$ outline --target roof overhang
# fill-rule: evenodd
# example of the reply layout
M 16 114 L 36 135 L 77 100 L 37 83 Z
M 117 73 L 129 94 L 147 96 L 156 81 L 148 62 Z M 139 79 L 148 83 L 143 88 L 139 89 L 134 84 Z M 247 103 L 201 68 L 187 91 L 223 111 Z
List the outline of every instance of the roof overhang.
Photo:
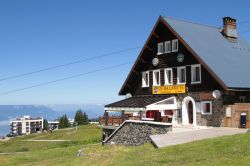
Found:
M 104 108 L 105 111 L 110 112 L 118 112 L 122 111 L 129 112 L 135 112 L 151 110 L 174 110 L 178 109 L 177 101 L 176 97 L 170 97 L 151 104 L 147 105 L 143 107 L 118 107 L 120 106 L 110 107 L 108 106 Z
M 105 107 L 104 110 L 108 112 L 121 112 L 119 111 L 133 112 L 146 111 L 146 108 L 144 107 Z
M 176 97 L 172 97 L 165 99 L 161 101 L 151 104 L 147 106 L 146 105 L 146 110 L 173 110 L 178 109 L 177 104 L 177 102 Z M 171 102 L 168 102 L 169 101 Z

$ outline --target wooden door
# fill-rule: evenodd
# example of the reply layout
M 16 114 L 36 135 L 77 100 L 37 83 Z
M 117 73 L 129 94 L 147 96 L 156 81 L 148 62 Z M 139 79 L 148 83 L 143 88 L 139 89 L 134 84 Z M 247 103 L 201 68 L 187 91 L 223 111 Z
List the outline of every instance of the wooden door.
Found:
M 193 105 L 191 101 L 189 101 L 188 104 L 188 115 L 189 123 L 192 124 L 193 124 Z

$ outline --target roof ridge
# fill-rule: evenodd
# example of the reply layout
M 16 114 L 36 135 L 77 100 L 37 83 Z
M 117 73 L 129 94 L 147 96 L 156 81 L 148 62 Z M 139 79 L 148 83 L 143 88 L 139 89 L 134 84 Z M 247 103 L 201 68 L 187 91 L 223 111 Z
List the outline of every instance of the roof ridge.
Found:
M 203 26 L 214 28 L 219 29 L 220 31 L 221 27 L 217 27 L 212 25 L 203 24 L 201 23 L 197 23 L 190 21 L 178 18 L 176 18 L 168 16 L 162 16 L 163 18 L 170 19 L 178 21 L 180 21 L 184 22 L 198 25 Z

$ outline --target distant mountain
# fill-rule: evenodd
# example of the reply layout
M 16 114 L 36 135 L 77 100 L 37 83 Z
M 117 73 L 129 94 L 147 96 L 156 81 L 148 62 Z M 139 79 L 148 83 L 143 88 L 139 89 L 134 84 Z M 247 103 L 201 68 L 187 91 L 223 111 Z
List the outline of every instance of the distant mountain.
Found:
M 2 120 L 6 120 L 25 115 L 29 115 L 33 117 L 43 117 L 47 119 L 52 120 L 56 118 L 60 115 L 59 113 L 45 106 L 27 105 L 0 105 L 0 121 Z
M 103 105 L 95 104 L 77 105 L 73 104 L 59 104 L 55 105 L 0 105 L 0 135 L 8 134 L 9 130 L 9 121 L 14 118 L 19 117 L 26 115 L 29 115 L 33 117 L 42 117 L 48 120 L 53 120 L 65 114 L 70 118 L 74 118 L 75 114 L 75 112 L 79 109 L 81 109 L 86 112 L 90 120 L 91 119 L 97 118 L 102 115 L 103 115 L 104 106 Z
M 10 128 L 9 123 L 10 119 L 15 119 L 13 118 L 20 117 L 25 115 L 29 115 L 33 117 L 43 117 L 49 120 L 53 120 L 60 116 L 61 116 L 61 114 L 45 106 L 26 105 L 0 105 L 0 135 L 4 135 L 10 132 Z
M 57 112 L 64 113 L 68 114 L 66 115 L 73 118 L 77 110 L 81 109 L 85 112 L 86 112 L 89 118 L 90 119 L 97 118 L 102 115 L 103 115 L 104 107 L 104 105 L 98 104 L 87 104 L 83 105 L 71 104 L 58 104 L 54 105 L 47 105 L 47 107 Z

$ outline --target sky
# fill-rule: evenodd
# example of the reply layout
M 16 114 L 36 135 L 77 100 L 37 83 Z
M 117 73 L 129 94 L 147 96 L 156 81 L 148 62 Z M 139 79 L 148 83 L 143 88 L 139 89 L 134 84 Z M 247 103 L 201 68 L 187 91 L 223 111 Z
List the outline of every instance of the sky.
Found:
M 222 17 L 229 16 L 236 18 L 238 23 L 237 28 L 238 32 L 250 43 L 250 31 L 244 32 L 250 29 L 250 10 L 249 12 L 250 0 L 244 0 L 237 1 L 233 0 L 209 0 L 205 1 L 195 0 L 191 0 L 187 1 L 183 0 L 128 0 L 124 1 L 110 0 L 103 1 L 91 0 L 82 1 L 74 0 L 0 0 L 0 79 L 41 69 L 55 66 L 83 59 L 97 56 L 121 50 L 143 46 L 157 19 L 161 15 L 219 27 L 222 27 Z M 98 72 L 30 89 L 0 96 L 0 104 L 38 104 L 106 104 L 125 98 L 117 95 L 141 49 L 134 49 L 134 50 L 112 55 L 98 59 L 43 72 L 19 78 L 0 81 L 0 94 L 9 91 L 20 89 L 38 84 L 52 81 L 73 75 L 84 73 L 127 62 L 131 62 L 129 64 L 113 69 Z

